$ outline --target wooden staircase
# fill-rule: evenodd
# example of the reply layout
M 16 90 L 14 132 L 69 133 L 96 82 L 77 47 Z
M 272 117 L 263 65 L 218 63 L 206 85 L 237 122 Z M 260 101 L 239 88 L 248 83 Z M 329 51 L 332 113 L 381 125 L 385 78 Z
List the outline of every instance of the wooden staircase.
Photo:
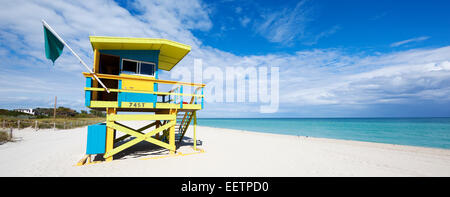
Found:
M 193 112 L 187 111 L 186 112 L 177 114 L 177 123 L 175 126 L 176 138 L 178 141 L 179 144 L 182 140 L 192 120 L 193 116 L 192 117 Z M 183 116 L 178 116 L 178 115 L 182 115 Z M 178 120 L 182 120 L 180 121 L 178 121 Z
M 177 141 L 178 139 L 178 143 L 181 143 L 184 136 L 186 132 L 189 127 L 190 123 L 192 122 L 194 111 L 185 111 L 177 114 L 177 124 L 175 125 L 176 139 Z M 189 104 L 194 104 L 192 103 L 196 102 L 194 97 L 192 97 Z M 198 93 L 196 92 L 202 88 L 198 88 L 194 91 L 194 95 Z

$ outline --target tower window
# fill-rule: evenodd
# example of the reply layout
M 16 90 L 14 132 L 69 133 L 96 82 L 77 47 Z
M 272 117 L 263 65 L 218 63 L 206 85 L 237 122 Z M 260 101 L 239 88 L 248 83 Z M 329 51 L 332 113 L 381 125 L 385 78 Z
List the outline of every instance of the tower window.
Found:
M 146 75 L 150 75 L 152 76 L 154 75 L 154 71 L 155 65 L 152 63 L 141 62 L 140 65 L 140 74 Z
M 122 64 L 122 71 L 128 72 L 135 73 L 135 74 L 138 73 L 138 62 L 136 61 L 127 60 L 123 59 Z
M 150 76 L 154 76 L 155 70 L 155 64 L 150 62 L 145 62 L 132 60 L 124 59 L 122 61 L 122 71 L 123 73 L 132 74 L 136 74 Z

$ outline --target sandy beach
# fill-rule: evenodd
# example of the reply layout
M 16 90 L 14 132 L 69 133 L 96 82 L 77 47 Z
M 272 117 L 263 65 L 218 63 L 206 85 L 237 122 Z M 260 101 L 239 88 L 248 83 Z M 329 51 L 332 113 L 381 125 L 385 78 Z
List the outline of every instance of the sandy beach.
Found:
M 186 143 L 178 150 L 186 155 L 161 158 L 154 159 L 158 155 L 166 155 L 168 151 L 163 151 L 146 142 L 142 142 L 135 147 L 128 149 L 113 161 L 81 166 L 76 166 L 77 161 L 84 155 L 86 142 L 86 127 L 68 130 L 43 130 L 35 131 L 31 129 L 14 130 L 15 142 L 10 142 L 0 145 L 0 176 L 4 177 L 11 176 L 181 176 L 333 176 L 450 176 L 450 150 L 386 144 L 304 137 L 271 134 L 197 126 L 197 138 L 203 142 L 200 148 L 204 149 L 203 153 L 193 154 L 190 143 Z M 187 133 L 188 138 L 192 136 L 192 128 Z

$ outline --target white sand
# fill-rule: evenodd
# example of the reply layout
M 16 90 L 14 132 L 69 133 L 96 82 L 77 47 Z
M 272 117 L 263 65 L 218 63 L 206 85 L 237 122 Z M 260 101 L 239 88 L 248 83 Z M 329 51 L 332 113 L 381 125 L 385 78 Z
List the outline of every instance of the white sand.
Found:
M 112 162 L 107 162 L 82 166 L 75 166 L 76 162 L 83 156 L 85 150 L 87 127 L 69 130 L 46 130 L 34 131 L 30 129 L 14 131 L 14 136 L 18 141 L 0 145 L 0 176 L 450 176 L 450 150 L 396 145 L 339 140 L 300 137 L 204 127 L 197 126 L 197 133 L 198 139 L 202 140 L 205 153 L 182 156 L 143 160 L 152 156 L 148 154 L 149 143 L 144 142 L 127 151 L 128 155 Z M 179 151 L 187 154 L 191 150 L 188 146 L 184 146 Z M 192 135 L 191 127 L 188 136 Z

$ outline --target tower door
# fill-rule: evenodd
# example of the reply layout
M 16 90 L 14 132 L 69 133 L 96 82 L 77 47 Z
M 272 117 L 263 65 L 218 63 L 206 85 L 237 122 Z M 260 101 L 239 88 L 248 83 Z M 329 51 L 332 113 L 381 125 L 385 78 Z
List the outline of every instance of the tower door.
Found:
M 104 54 L 100 54 L 99 63 L 99 73 L 103 74 L 118 75 L 119 75 L 120 69 L 120 57 L 118 56 Z M 115 92 L 108 93 L 106 92 L 98 92 L 98 95 L 97 100 L 106 101 L 116 101 L 117 99 L 117 93 Z M 102 81 L 106 86 L 107 87 L 111 89 L 118 89 L 118 82 L 117 80 L 107 79 L 102 80 Z

